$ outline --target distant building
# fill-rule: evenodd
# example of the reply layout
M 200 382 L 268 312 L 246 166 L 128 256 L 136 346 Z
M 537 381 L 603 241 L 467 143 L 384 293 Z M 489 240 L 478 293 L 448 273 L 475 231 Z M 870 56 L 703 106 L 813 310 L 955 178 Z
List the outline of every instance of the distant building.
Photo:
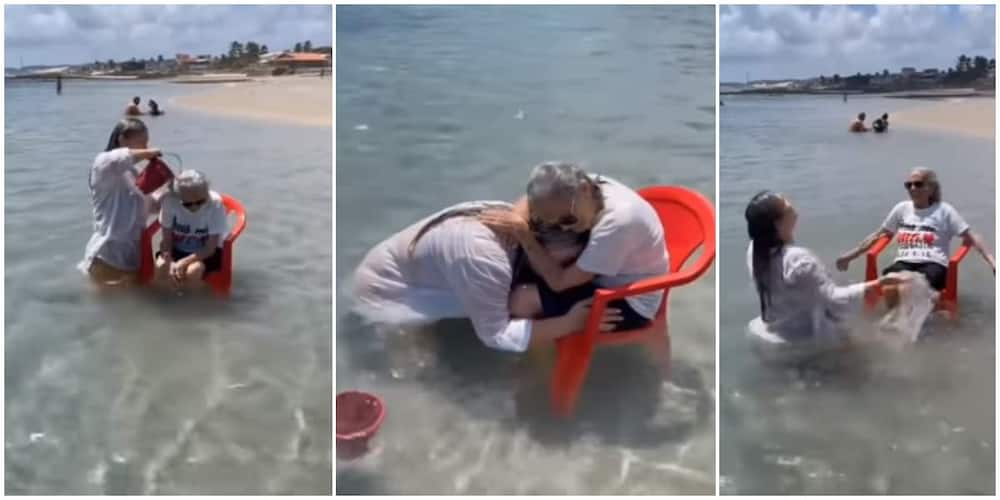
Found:
M 176 56 L 176 63 L 179 69 L 189 71 L 203 71 L 209 69 L 212 61 L 211 55 L 202 55 L 192 56 L 188 54 L 178 53 Z
M 282 52 L 282 53 L 268 59 L 267 63 L 276 69 L 280 68 L 291 73 L 295 73 L 301 71 L 311 72 L 324 70 L 329 71 L 332 65 L 332 60 L 330 56 L 326 54 L 318 54 L 311 52 Z
M 275 67 L 283 67 L 289 69 L 318 69 L 329 68 L 331 65 L 331 57 L 326 54 L 306 52 L 284 52 L 273 57 L 269 58 L 268 62 Z
M 901 70 L 901 75 L 904 77 L 909 77 L 913 76 L 916 72 L 916 68 L 912 67 L 903 67 Z

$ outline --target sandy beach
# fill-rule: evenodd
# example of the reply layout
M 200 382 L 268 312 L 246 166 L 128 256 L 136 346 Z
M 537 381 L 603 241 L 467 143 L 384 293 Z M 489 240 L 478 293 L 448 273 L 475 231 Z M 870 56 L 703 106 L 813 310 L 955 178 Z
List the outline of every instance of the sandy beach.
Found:
M 235 117 L 300 125 L 332 127 L 332 79 L 315 76 L 254 78 L 251 82 L 216 84 L 186 84 L 192 91 L 190 95 L 176 98 L 172 103 L 186 109 Z
M 895 113 L 890 117 L 891 126 L 902 128 L 910 127 L 939 130 L 987 139 L 995 139 L 995 98 L 980 98 L 960 98 L 928 103 L 910 110 L 902 111 Z

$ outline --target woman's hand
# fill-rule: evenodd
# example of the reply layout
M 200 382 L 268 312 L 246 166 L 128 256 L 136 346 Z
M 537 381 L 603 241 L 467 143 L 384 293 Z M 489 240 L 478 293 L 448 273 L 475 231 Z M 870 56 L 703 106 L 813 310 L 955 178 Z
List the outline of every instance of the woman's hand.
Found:
M 479 221 L 503 237 L 515 238 L 518 242 L 522 242 L 529 238 L 534 237 L 527 221 L 516 213 L 510 210 L 486 210 L 477 217 Z
M 187 266 L 189 262 L 185 259 L 181 259 L 181 260 L 170 263 L 170 276 L 173 283 L 179 286 L 185 281 L 186 277 Z
M 594 299 L 590 298 L 576 303 L 570 310 L 568 314 L 574 325 L 574 329 L 577 330 L 584 328 L 587 320 L 590 314 L 592 304 Z M 619 309 L 610 307 L 606 307 L 600 321 L 600 325 L 599 330 L 605 332 L 614 330 L 616 326 L 623 318 Z
M 848 271 L 850 261 L 852 260 L 850 255 L 846 254 L 836 259 L 836 268 L 840 271 Z

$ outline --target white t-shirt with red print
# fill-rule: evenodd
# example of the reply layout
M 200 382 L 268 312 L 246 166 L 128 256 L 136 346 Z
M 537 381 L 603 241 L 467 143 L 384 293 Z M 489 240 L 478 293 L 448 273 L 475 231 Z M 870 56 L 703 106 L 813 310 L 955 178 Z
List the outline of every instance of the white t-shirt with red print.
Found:
M 931 262 L 947 266 L 949 262 L 951 240 L 969 229 L 969 225 L 951 205 L 945 202 L 936 203 L 928 207 L 920 209 L 915 208 L 912 201 L 904 201 L 897 204 L 890 212 L 883 224 L 885 230 L 896 234 L 898 253 L 895 261 L 916 262 L 914 263 Z

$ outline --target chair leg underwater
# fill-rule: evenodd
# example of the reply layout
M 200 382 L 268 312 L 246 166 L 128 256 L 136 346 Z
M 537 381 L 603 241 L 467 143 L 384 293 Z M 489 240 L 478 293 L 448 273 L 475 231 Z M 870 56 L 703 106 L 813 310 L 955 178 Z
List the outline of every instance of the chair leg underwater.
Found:
M 653 333 L 645 345 L 652 355 L 663 381 L 670 380 L 671 357 L 671 346 L 668 326 L 664 324 L 662 333 Z
M 553 411 L 558 417 L 567 418 L 573 414 L 586 377 L 593 351 L 593 345 L 588 343 L 584 337 L 580 335 L 561 339 L 557 353 L 555 370 L 552 381 L 552 391 Z

